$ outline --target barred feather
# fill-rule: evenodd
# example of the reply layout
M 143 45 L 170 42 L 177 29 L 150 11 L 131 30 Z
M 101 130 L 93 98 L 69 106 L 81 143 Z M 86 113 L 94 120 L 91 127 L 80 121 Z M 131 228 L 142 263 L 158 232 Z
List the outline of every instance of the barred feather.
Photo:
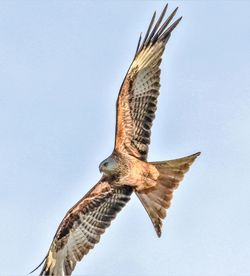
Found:
M 40 275 L 70 275 L 74 269 L 77 262 L 78 262 L 99 242 L 100 238 L 117 214 L 125 205 L 129 200 L 132 192 L 132 188 L 128 186 L 124 186 L 119 188 L 112 188 L 109 183 L 100 181 L 94 188 L 73 207 L 70 209 L 61 223 L 56 233 L 47 255 L 44 260 L 45 262 Z
M 138 43 L 135 56 L 121 87 L 117 101 L 116 137 L 115 144 L 115 149 L 121 152 L 127 152 L 127 153 L 143 160 L 146 160 L 148 151 L 148 146 L 150 143 L 151 129 L 157 107 L 157 99 L 159 95 L 160 83 L 160 66 L 162 55 L 165 49 L 166 44 L 170 37 L 171 33 L 182 18 L 177 19 L 173 24 L 169 26 L 170 23 L 176 13 L 177 9 L 174 10 L 161 26 L 161 24 L 167 9 L 167 5 L 166 5 L 154 26 L 154 22 L 156 14 L 154 14 L 142 43 L 141 42 L 141 35 Z

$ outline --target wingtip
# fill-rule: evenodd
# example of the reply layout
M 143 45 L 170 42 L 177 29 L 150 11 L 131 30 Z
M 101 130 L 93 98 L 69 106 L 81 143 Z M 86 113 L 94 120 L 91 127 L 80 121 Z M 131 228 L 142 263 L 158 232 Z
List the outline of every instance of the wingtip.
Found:
M 165 13 L 168 7 L 168 2 L 164 7 L 162 13 L 166 14 Z
M 174 16 L 175 15 L 179 8 L 178 5 L 173 11 Z
M 200 156 L 201 152 L 197 152 L 187 157 L 191 158 L 192 162 L 193 163 L 195 159 L 199 156 Z
M 171 19 L 175 16 L 179 8 L 178 5 L 173 11 L 169 17 L 171 17 Z
M 40 264 L 34 269 L 30 272 L 27 274 L 29 275 L 36 271 L 40 266 L 41 268 L 41 266 L 45 261 L 48 256 L 48 254 L 47 254 Z
M 190 161 L 191 161 L 190 166 L 196 159 L 196 158 L 200 156 L 201 152 L 197 152 L 193 154 L 189 157 L 191 158 Z
M 180 17 L 175 21 L 173 22 L 171 26 L 169 26 L 167 30 L 163 33 L 162 37 L 166 37 L 167 35 L 171 34 L 171 33 L 176 27 L 178 25 L 182 18 L 182 16 Z
M 161 238 L 161 236 L 162 232 L 160 231 L 161 232 L 157 232 L 157 237 L 160 238 Z
M 172 24 L 173 26 L 175 23 L 175 28 L 182 19 L 182 16 L 181 16 Z
M 154 23 L 156 16 L 156 11 L 154 11 L 153 15 L 146 33 L 144 38 L 141 44 L 139 42 L 136 52 L 134 59 L 135 59 L 137 55 L 143 48 L 147 46 L 151 43 L 153 44 L 157 41 L 161 40 L 165 42 L 165 44 L 166 44 L 173 30 L 178 24 L 182 18 L 182 16 L 175 21 L 172 25 L 167 28 L 167 27 L 170 23 L 175 15 L 179 7 L 176 7 L 168 17 L 162 25 L 161 24 L 161 23 L 164 18 L 168 7 L 168 2 L 164 7 L 156 23 L 154 25 Z
M 161 228 L 161 226 L 157 224 L 155 224 L 154 227 L 158 238 L 160 238 L 162 233 Z

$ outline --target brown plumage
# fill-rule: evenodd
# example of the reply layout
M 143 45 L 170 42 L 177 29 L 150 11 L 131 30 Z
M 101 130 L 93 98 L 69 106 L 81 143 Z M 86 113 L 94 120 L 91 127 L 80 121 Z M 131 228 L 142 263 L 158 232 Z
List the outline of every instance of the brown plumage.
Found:
M 163 52 L 173 30 L 181 20 L 180 18 L 170 24 L 178 9 L 175 9 L 165 21 L 163 21 L 167 8 L 167 4 L 156 23 L 154 24 L 156 13 L 154 14 L 142 43 L 140 36 L 135 55 L 120 89 L 117 101 L 115 146 L 112 154 L 100 164 L 99 168 L 103 175 L 100 181 L 74 206 L 69 210 L 57 230 L 47 255 L 41 264 L 45 261 L 40 275 L 71 275 L 76 265 L 94 246 L 116 215 L 125 205 L 129 200 L 133 190 L 142 203 L 151 219 L 158 236 L 161 235 L 162 220 L 166 215 L 166 210 L 169 208 L 174 191 L 193 162 L 200 153 L 174 160 L 158 162 L 147 162 L 148 147 L 150 143 L 151 129 L 157 107 L 160 85 L 160 65 Z
M 107 182 L 100 180 L 78 203 L 69 210 L 58 228 L 51 245 L 44 265 L 40 275 L 70 275 L 74 269 L 77 261 L 79 261 L 93 248 L 95 244 L 99 242 L 101 236 L 119 211 L 122 209 L 129 200 L 132 192 L 132 188 L 128 186 L 124 186 L 119 188 L 113 188 Z
M 151 33 L 150 33 L 155 17 L 155 12 L 154 14 L 142 44 L 140 46 L 140 39 L 139 41 L 135 56 L 121 87 L 117 101 L 117 120 L 116 131 L 115 148 L 119 151 L 127 151 L 127 153 L 142 160 L 146 160 L 148 151 L 148 146 L 150 143 L 150 139 L 152 123 L 155 117 L 155 112 L 157 108 L 157 99 L 159 95 L 160 81 L 160 65 L 166 44 L 170 37 L 172 31 L 180 21 L 181 17 L 168 27 L 168 25 L 175 14 L 177 9 L 169 16 L 160 28 L 159 27 L 164 17 L 167 8 L 167 4 L 163 11 Z
M 180 182 L 183 178 L 185 173 L 189 170 L 189 168 L 200 153 L 198 153 L 179 159 L 160 162 L 151 162 L 157 169 L 159 173 L 159 176 L 157 180 L 157 185 L 153 188 L 140 193 L 136 192 L 137 195 L 147 212 L 153 224 L 157 234 L 160 238 L 161 234 L 162 221 L 166 216 L 166 211 L 170 206 L 174 191 L 178 186 Z

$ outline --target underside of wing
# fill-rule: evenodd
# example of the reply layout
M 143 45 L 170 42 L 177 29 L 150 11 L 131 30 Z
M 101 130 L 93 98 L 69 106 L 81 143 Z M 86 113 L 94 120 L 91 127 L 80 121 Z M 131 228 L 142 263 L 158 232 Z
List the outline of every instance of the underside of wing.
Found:
M 117 110 L 116 133 L 115 148 L 119 151 L 125 151 L 129 154 L 146 161 L 148 150 L 148 146 L 150 143 L 150 139 L 152 123 L 155 117 L 155 112 L 157 108 L 157 99 L 159 94 L 160 82 L 160 65 L 162 57 L 166 44 L 170 37 L 172 31 L 177 25 L 182 18 L 177 19 L 171 26 L 170 23 L 178 9 L 175 9 L 165 21 L 163 20 L 167 9 L 167 5 L 162 12 L 157 22 L 154 25 L 155 16 L 155 12 L 149 26 L 148 30 L 142 42 L 140 37 L 134 59 L 122 84 L 117 101 Z
M 47 255 L 40 275 L 70 275 L 74 269 L 77 262 L 79 262 L 95 245 L 100 240 L 100 236 L 104 233 L 106 228 L 110 225 L 111 221 L 115 218 L 117 213 L 122 209 L 129 200 L 132 192 L 132 188 L 125 186 L 118 188 L 112 188 L 108 182 L 100 181 L 90 192 L 73 207 L 68 212 L 61 223 L 56 233 Z

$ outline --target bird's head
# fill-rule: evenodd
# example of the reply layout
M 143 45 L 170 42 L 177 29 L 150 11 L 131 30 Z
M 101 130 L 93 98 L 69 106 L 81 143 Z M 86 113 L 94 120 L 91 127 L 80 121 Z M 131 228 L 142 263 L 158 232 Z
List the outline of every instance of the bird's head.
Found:
M 116 173 L 117 169 L 118 169 L 118 165 L 116 160 L 111 156 L 110 156 L 100 163 L 99 168 L 99 170 L 100 172 L 105 174 L 106 175 L 111 175 L 115 173 Z

